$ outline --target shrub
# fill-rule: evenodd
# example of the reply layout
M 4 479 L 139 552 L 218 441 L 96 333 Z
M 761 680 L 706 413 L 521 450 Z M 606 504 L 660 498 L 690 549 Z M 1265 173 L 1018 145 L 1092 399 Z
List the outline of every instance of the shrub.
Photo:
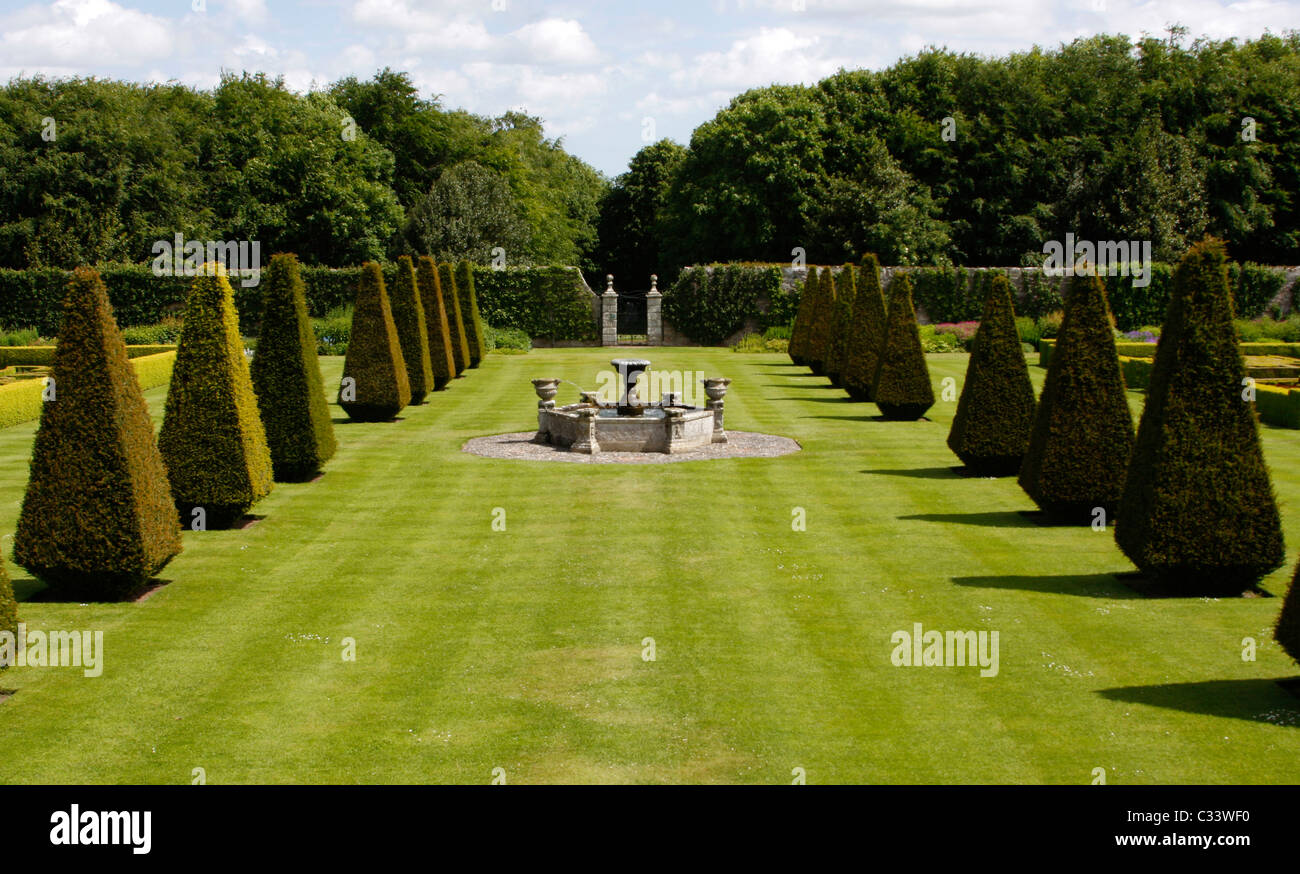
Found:
M 886 330 L 886 307 L 880 280 L 880 270 L 876 255 L 868 254 L 863 256 L 857 275 L 856 290 L 850 323 L 849 340 L 844 369 L 841 375 L 844 389 L 854 401 L 871 401 L 874 396 L 874 383 Z
M 338 403 L 353 420 L 367 422 L 390 420 L 406 407 L 411 397 L 410 384 L 383 277 L 378 264 L 368 261 L 358 286 L 349 346 L 343 372 Z
M 258 349 L 249 368 L 271 456 L 274 480 L 285 482 L 301 481 L 312 477 L 335 452 L 336 444 L 331 415 L 325 395 L 314 338 L 309 322 L 296 255 L 276 254 L 262 272 L 261 281 L 263 317 Z
M 83 267 L 74 271 L 64 308 L 64 320 L 52 367 L 54 397 L 44 403 L 31 457 L 30 474 L 14 538 L 14 560 L 61 596 L 89 600 L 115 600 L 127 597 L 160 571 L 182 548 L 178 519 L 150 416 L 111 310 L 105 286 L 97 272 Z
M 1037 321 L 1037 327 L 1039 335 L 1041 339 L 1054 339 L 1058 337 L 1064 316 L 1063 311 L 1057 310 L 1039 317 Z
M 980 326 L 978 321 L 965 321 L 958 323 L 941 323 L 933 326 L 935 334 L 944 334 L 951 335 L 956 341 L 961 350 L 970 351 L 973 347 L 974 340 Z
M 1027 316 L 1017 316 L 1015 322 L 1017 334 L 1022 344 L 1028 344 L 1036 349 L 1041 338 L 1041 333 L 1038 328 L 1036 320 Z
M 486 352 L 483 327 L 475 290 L 474 272 L 469 261 L 461 260 L 455 268 L 456 281 L 469 351 L 469 368 L 477 368 Z
M 979 315 L 982 298 L 977 297 L 978 292 L 968 270 L 958 267 L 922 267 L 908 271 L 915 303 L 922 309 L 932 322 L 954 322 L 973 319 Z
M 485 344 L 488 352 L 500 352 L 504 354 L 524 353 L 532 348 L 531 340 L 527 334 L 518 328 L 498 328 L 485 324 L 484 329 Z
M 1295 661 L 1300 662 L 1300 565 L 1298 565 L 1284 600 L 1274 632 L 1275 638 L 1284 651 Z
M 433 390 L 434 378 L 430 356 L 426 318 L 417 284 L 415 269 L 410 256 L 401 256 L 398 260 L 395 280 L 390 297 L 390 304 L 409 381 L 411 393 L 410 403 L 416 405 L 421 404 L 429 392 Z
M 1122 551 L 1144 572 L 1192 589 L 1221 586 L 1238 592 L 1283 563 L 1284 549 L 1280 517 L 1262 452 L 1253 408 L 1240 394 L 1246 370 L 1232 330 L 1232 307 L 1225 251 L 1220 241 L 1207 239 L 1190 248 L 1175 270 L 1173 290 L 1117 518 L 1115 538 Z
M 123 338 L 128 345 L 173 345 L 178 342 L 183 325 L 181 320 L 173 316 L 168 316 L 160 324 L 131 327 L 122 330 Z
M 34 328 L 24 328 L 11 331 L 0 331 L 0 346 L 10 347 L 18 346 L 53 345 L 51 341 L 45 341 Z
M 18 633 L 18 619 L 17 604 L 8 575 L 4 567 L 3 559 L 0 559 L 0 633 L 7 632 L 16 638 Z M 0 669 L 9 666 L 9 658 L 0 660 Z
M 964 346 L 955 334 L 946 332 L 940 333 L 936 325 L 919 325 L 918 333 L 924 353 L 951 353 L 963 351 Z
M 825 374 L 825 365 L 829 351 L 835 307 L 835 288 L 830 268 L 821 268 L 817 273 L 816 287 L 817 299 L 809 339 L 809 366 L 813 373 L 820 376 Z
M 921 345 L 911 291 L 911 284 L 906 274 L 899 273 L 891 282 L 885 341 L 878 366 L 873 399 L 886 420 L 917 420 L 935 403 L 928 368 Z
M 349 305 L 331 310 L 326 316 L 312 320 L 312 327 L 316 340 L 316 350 L 318 355 L 346 355 L 350 336 L 353 313 L 352 307 Z
M 1018 472 L 1028 443 L 1034 417 L 1035 396 L 1015 322 L 1010 283 L 1005 276 L 997 276 L 991 283 L 947 443 L 952 450 L 972 472 L 987 476 L 1004 476 Z
M 793 363 L 799 366 L 807 366 L 809 341 L 816 303 L 815 283 L 814 279 L 815 271 L 810 269 L 802 286 L 798 311 L 790 334 L 789 354 Z
M 1117 327 L 1122 331 L 1135 330 L 1142 325 L 1160 321 L 1164 317 L 1172 289 L 1172 272 L 1169 265 L 1161 263 L 1150 263 L 1149 267 L 1148 284 L 1143 287 L 1134 286 L 1134 264 L 1121 265 L 1127 269 L 1128 275 L 1115 274 L 1103 276 L 1108 301 Z
M 771 302 L 780 294 L 781 269 L 774 265 L 752 264 L 726 264 L 684 269 L 669 291 L 664 294 L 662 305 L 663 316 L 666 321 L 696 342 L 708 345 L 718 344 L 742 327 L 750 319 L 761 319 L 757 304 L 764 298 Z
M 444 390 L 457 373 L 451 335 L 438 266 L 431 256 L 420 256 L 419 261 L 417 286 L 420 292 L 425 315 L 428 347 L 433 374 L 433 390 L 438 391 Z
M 1023 314 L 1036 320 L 1048 314 L 1061 311 L 1063 304 L 1061 292 L 1063 278 L 1046 275 L 1040 270 L 1022 272 L 1022 278 L 1024 287 L 1021 302 L 1021 310 Z
M 205 267 L 205 273 L 196 277 L 186 304 L 185 317 L 158 443 L 169 474 L 172 492 L 184 522 L 193 524 L 201 517 L 208 528 L 227 528 L 273 488 L 272 462 L 251 379 L 249 365 L 238 330 L 238 319 L 224 268 L 214 264 Z M 203 517 L 193 511 L 202 507 Z
M 1229 265 L 1229 277 L 1232 287 L 1233 309 L 1240 314 L 1251 316 L 1263 313 L 1280 291 L 1285 281 L 1285 272 L 1253 263 L 1248 262 L 1240 265 L 1234 263 Z
M 475 292 L 482 322 L 501 329 L 510 328 L 521 330 L 531 338 L 546 338 L 552 341 L 578 341 L 595 339 L 598 335 L 593 306 L 596 299 L 576 267 L 478 267 L 474 269 Z M 430 316 L 426 302 L 426 318 Z
M 835 301 L 832 323 L 832 331 L 828 345 L 829 350 L 825 364 L 827 378 L 837 387 L 842 387 L 842 372 L 846 365 L 848 352 L 849 341 L 852 331 L 852 310 L 855 293 L 855 270 L 852 264 L 846 264 L 834 279 L 835 291 Z
M 1072 277 L 1060 335 L 1050 361 L 1029 444 L 1019 475 L 1019 484 L 1043 511 L 1063 519 L 1090 519 L 1098 506 L 1111 516 L 1123 490 L 1126 467 L 1133 444 L 1133 426 L 1111 328 L 1103 283 L 1094 275 Z
M 448 315 L 449 327 L 455 370 L 455 377 L 461 377 L 469 366 L 470 352 L 461 303 L 461 299 L 452 265 L 448 263 L 438 264 L 440 285 L 444 298 L 444 306 L 449 299 L 451 306 Z
M 782 340 L 789 341 L 791 338 L 791 326 L 787 324 L 783 325 L 775 325 L 767 327 L 763 332 L 762 335 L 765 340 Z

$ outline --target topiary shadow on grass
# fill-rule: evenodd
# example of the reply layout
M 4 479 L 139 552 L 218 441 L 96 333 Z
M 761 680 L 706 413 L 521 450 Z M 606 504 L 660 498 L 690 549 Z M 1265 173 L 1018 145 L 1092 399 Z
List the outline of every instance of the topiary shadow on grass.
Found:
M 1281 685 L 1293 678 L 1221 680 L 1110 688 L 1096 691 L 1097 695 L 1112 701 L 1178 710 L 1182 712 L 1296 727 L 1300 727 L 1300 703 Z

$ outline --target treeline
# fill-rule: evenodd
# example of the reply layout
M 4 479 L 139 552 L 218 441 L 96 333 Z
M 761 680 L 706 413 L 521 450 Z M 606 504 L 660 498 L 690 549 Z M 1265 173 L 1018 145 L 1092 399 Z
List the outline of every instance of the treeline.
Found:
M 507 264 L 566 264 L 592 267 L 598 204 L 608 183 L 599 173 L 544 136 L 540 119 L 513 112 L 494 119 L 442 108 L 437 100 L 422 99 L 406 74 L 385 69 L 370 80 L 347 78 L 302 96 L 263 74 L 224 75 L 215 90 L 199 90 L 175 83 L 145 85 L 95 79 L 16 78 L 0 88 L 0 267 L 72 267 L 84 263 L 149 261 L 157 240 L 258 240 L 264 260 L 273 252 L 294 251 L 305 263 L 342 266 L 414 253 L 486 263 L 499 246 Z
M 1207 232 L 1226 240 L 1232 259 L 1270 264 L 1300 264 L 1300 33 L 1242 41 L 1187 40 L 1182 28 L 1172 28 L 1166 38 L 1094 37 L 995 59 L 931 49 L 882 71 L 842 71 L 813 86 L 774 86 L 747 91 L 694 132 L 688 149 L 666 140 L 645 147 L 615 181 L 602 203 L 600 262 L 616 274 L 674 276 L 683 265 L 727 261 L 791 261 L 793 249 L 802 248 L 808 263 L 841 263 L 864 251 L 877 253 L 884 264 L 1042 265 L 1043 243 L 1073 232 L 1079 240 L 1152 240 L 1155 260 L 1172 261 Z

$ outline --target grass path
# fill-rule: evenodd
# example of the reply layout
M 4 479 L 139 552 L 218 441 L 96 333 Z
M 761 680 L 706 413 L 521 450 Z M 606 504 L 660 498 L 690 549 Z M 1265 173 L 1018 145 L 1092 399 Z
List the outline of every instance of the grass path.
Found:
M 593 387 L 610 353 L 578 348 L 489 357 L 482 367 L 392 424 L 339 424 L 340 452 L 317 484 L 281 485 L 254 511 L 266 518 L 246 531 L 186 533 L 185 550 L 163 573 L 169 583 L 142 604 L 62 604 L 30 600 L 41 587 L 10 563 L 23 619 L 31 628 L 104 630 L 107 666 L 99 679 L 71 669 L 9 669 L 0 683 L 18 693 L 0 705 L 0 782 L 188 783 L 197 767 L 213 782 L 488 782 L 503 767 L 510 782 L 788 782 L 797 766 L 814 782 L 1089 782 L 1099 766 L 1111 783 L 1300 782 L 1300 703 L 1273 682 L 1300 672 L 1270 639 L 1280 599 L 1140 599 L 1112 576 L 1130 568 L 1106 532 L 1037 526 L 1018 514 L 1033 507 L 1013 481 L 956 477 L 945 439 L 956 403 L 938 402 L 928 422 L 888 423 L 782 357 L 705 349 L 651 349 L 656 367 L 732 376 L 727 426 L 793 436 L 805 449 L 794 456 L 631 467 L 546 464 L 478 458 L 459 451 L 469 437 L 531 428 L 535 403 L 529 377 L 555 376 Z M 933 630 L 998 630 L 1001 671 L 987 679 L 971 668 L 897 668 L 890 663 L 891 635 L 918 622 Z M 1293 560 L 1300 543 L 1300 432 L 1263 429 Z M 0 430 L 0 532 L 9 555 L 35 424 Z M 944 377 L 963 378 L 965 355 L 930 356 L 937 395 Z M 1291 577 L 1291 563 L 1264 582 L 1279 595 Z M 323 360 L 327 387 L 337 386 L 342 359 Z M 1258 641 L 1258 661 L 1242 662 L 1242 638 Z M 344 638 L 356 640 L 357 661 L 341 659 Z M 806 512 L 807 531 L 792 531 L 793 509 Z M 146 393 L 157 418 L 165 395 L 162 389 Z M 656 661 L 642 661 L 644 638 L 654 638 Z M 505 510 L 506 531 L 491 529 L 495 509 Z

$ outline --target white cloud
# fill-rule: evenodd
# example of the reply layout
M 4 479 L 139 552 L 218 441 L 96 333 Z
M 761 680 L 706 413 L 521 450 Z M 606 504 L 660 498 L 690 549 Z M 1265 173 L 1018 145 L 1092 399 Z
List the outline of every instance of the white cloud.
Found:
M 265 23 L 270 18 L 265 0 L 227 0 L 229 7 L 237 18 L 255 24 Z
M 109 0 L 57 0 L 47 6 L 30 8 L 14 17 L 12 24 L 1 22 L 0 53 L 8 64 L 28 64 L 46 68 L 68 66 L 84 71 L 110 66 L 132 66 L 170 56 L 174 45 L 173 30 L 166 19 L 124 7 Z
M 695 89 L 699 88 L 741 90 L 774 82 L 791 82 L 810 83 L 829 75 L 849 61 L 827 56 L 823 39 L 816 35 L 802 36 L 785 27 L 769 28 L 763 27 L 754 35 L 733 42 L 726 52 L 707 52 L 697 56 L 691 64 L 672 74 L 673 81 L 684 88 Z
M 525 51 L 527 59 L 536 63 L 551 63 L 559 65 L 579 65 L 597 63 L 602 54 L 577 20 L 551 18 L 529 24 L 511 33 L 511 38 Z

